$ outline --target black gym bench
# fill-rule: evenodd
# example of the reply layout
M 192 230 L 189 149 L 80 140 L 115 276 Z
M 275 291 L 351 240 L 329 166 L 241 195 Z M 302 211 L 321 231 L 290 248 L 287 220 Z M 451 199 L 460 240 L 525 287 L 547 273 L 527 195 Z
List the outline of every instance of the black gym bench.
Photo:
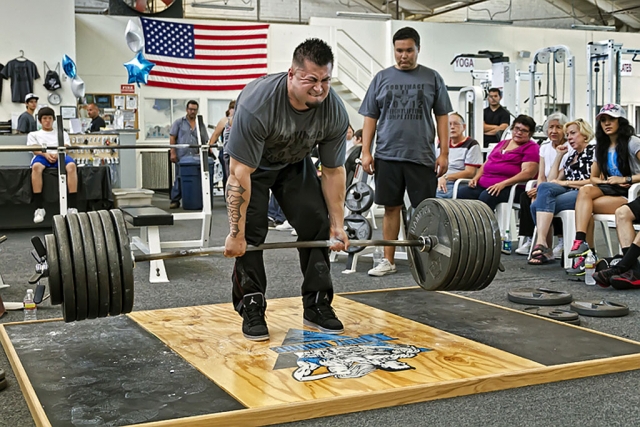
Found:
M 140 228 L 140 237 L 132 237 L 131 242 L 132 246 L 147 254 L 161 253 L 161 246 L 159 230 L 159 226 L 174 225 L 174 220 L 173 215 L 155 206 L 126 206 L 120 208 L 124 215 L 125 220 L 130 226 Z M 164 283 L 169 282 L 163 260 L 156 260 L 150 262 L 150 268 L 149 279 L 150 283 Z

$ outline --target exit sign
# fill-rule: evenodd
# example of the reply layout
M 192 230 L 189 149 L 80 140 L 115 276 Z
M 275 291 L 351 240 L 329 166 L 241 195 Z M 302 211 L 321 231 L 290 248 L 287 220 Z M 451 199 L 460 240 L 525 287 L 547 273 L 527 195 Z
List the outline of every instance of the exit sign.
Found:
M 121 86 L 120 93 L 125 94 L 134 94 L 135 92 L 135 86 L 132 84 L 121 84 Z

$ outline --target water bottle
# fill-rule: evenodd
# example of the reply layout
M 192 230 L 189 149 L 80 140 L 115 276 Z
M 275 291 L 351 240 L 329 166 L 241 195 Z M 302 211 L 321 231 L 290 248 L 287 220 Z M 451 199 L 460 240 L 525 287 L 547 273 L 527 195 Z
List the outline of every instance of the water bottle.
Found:
M 509 230 L 506 230 L 502 237 L 502 253 L 510 255 L 512 252 L 512 243 L 510 234 Z
M 585 260 L 585 285 L 594 285 L 597 283 L 593 277 L 595 270 L 595 266 L 596 260 L 592 252 L 590 250 Z
M 32 289 L 28 289 L 23 301 L 24 321 L 30 321 L 37 320 L 37 307 L 34 301 L 34 294 Z
M 373 268 L 375 268 L 382 262 L 383 256 L 383 252 L 382 247 L 378 246 L 376 246 L 373 253 Z

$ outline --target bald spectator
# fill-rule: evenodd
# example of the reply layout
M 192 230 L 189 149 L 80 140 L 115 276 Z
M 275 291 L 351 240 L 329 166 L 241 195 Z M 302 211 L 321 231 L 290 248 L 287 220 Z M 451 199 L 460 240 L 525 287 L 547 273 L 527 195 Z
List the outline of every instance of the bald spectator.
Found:
M 99 114 L 99 109 L 95 103 L 92 103 L 87 106 L 87 114 L 92 120 L 89 130 L 89 132 L 99 132 L 101 129 L 106 127 L 106 124 L 103 118 Z

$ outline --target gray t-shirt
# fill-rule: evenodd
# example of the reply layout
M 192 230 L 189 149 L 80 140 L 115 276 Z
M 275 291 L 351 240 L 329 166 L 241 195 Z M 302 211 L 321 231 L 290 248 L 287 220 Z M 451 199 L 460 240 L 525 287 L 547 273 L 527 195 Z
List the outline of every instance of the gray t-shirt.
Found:
M 25 134 L 35 131 L 37 131 L 37 123 L 33 115 L 26 111 L 19 116 L 17 124 L 17 128 L 18 132 Z
M 282 169 L 287 165 L 303 160 L 317 143 L 320 161 L 324 167 L 333 168 L 344 165 L 346 136 L 349 120 L 346 110 L 341 100 L 332 88 L 321 106 L 304 111 L 297 111 L 290 104 L 287 91 L 287 72 L 264 76 L 249 83 L 243 90 L 237 99 L 232 128 L 225 150 L 230 156 L 249 167 L 270 170 Z
M 385 160 L 406 161 L 422 164 L 431 167 L 435 166 L 435 127 L 432 117 L 432 113 L 437 116 L 446 115 L 451 112 L 452 108 L 444 81 L 437 71 L 421 65 L 408 72 L 391 67 L 379 72 L 371 82 L 359 111 L 362 116 L 378 119 L 375 157 Z

